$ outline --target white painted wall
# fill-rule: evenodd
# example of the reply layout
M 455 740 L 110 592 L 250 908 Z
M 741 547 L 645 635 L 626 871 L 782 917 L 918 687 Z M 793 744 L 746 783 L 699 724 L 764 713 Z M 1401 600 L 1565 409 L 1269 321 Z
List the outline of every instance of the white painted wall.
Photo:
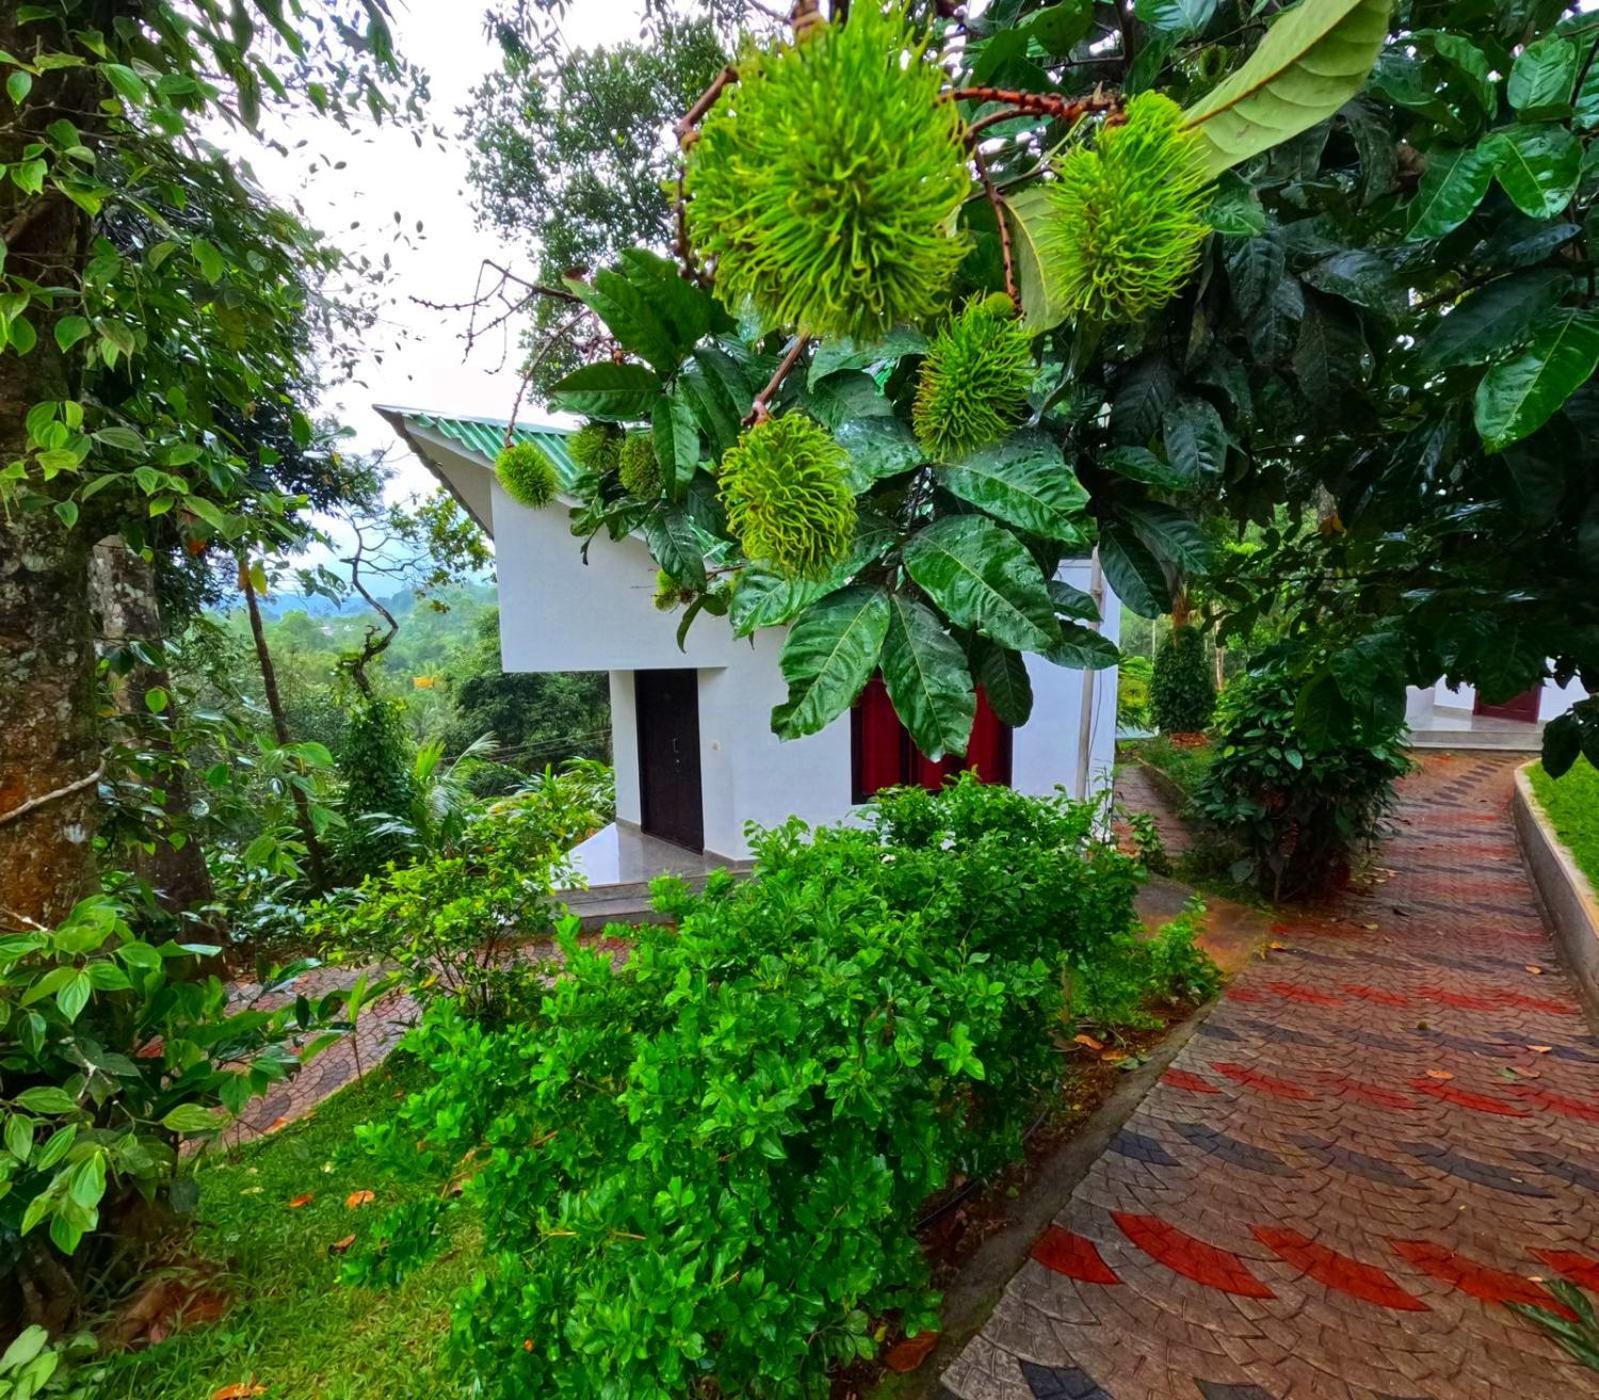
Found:
M 1544 683 L 1540 697 L 1539 721 L 1546 722 L 1562 715 L 1588 696 L 1586 689 L 1575 679 L 1566 686 L 1558 686 L 1551 680 Z M 1434 706 L 1438 709 L 1460 712 L 1468 716 L 1473 712 L 1476 701 L 1476 688 L 1469 685 L 1451 686 L 1441 678 L 1431 689 Z M 1412 694 L 1425 693 L 1426 688 L 1411 687 Z

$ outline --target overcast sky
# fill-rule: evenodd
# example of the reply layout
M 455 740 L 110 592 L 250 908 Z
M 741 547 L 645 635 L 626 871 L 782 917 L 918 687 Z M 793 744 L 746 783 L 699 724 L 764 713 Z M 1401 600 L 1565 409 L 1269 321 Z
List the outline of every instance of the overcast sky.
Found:
M 411 133 L 390 127 L 367 127 L 352 133 L 309 115 L 275 132 L 293 149 L 287 158 L 257 149 L 245 152 L 262 186 L 281 203 L 299 206 L 305 219 L 348 252 L 391 258 L 382 317 L 367 338 L 359 380 L 340 386 L 321 407 L 354 429 L 360 450 L 391 450 L 390 463 L 397 469 L 394 497 L 430 489 L 434 479 L 403 449 L 371 405 L 377 402 L 466 414 L 508 416 L 516 396 L 515 349 L 500 368 L 502 341 L 480 342 L 469 361 L 463 359 L 466 315 L 426 311 L 410 298 L 454 303 L 469 299 L 484 257 L 527 270 L 526 254 L 475 228 L 467 186 L 468 158 L 458 110 L 468 103 L 472 87 L 499 61 L 498 51 L 483 35 L 481 0 L 394 0 L 395 41 L 402 55 L 428 71 L 431 91 L 431 123 L 444 131 L 443 145 L 428 136 L 419 150 Z M 638 36 L 641 10 L 639 0 L 573 0 L 563 27 L 568 43 L 577 48 Z

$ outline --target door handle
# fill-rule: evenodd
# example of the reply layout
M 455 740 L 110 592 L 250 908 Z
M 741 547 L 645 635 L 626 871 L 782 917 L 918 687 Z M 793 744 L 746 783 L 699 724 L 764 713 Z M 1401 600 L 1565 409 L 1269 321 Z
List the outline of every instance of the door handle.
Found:
M 672 740 L 672 751 L 674 755 L 678 755 L 680 752 L 679 742 L 678 738 L 674 736 Z

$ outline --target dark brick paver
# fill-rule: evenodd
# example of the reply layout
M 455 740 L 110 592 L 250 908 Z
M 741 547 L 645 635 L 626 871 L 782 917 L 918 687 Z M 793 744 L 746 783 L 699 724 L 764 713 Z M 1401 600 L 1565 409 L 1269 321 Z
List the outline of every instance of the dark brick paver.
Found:
M 1553 956 L 1513 845 L 1508 808 L 1514 757 L 1433 755 L 1404 785 L 1399 831 L 1383 852 L 1390 876 L 1330 914 L 1284 925 L 1272 955 L 1244 972 L 1040 1238 L 983 1329 L 941 1378 L 960 1400 L 1095 1396 L 1110 1400 L 1285 1400 L 1289 1397 L 1562 1400 L 1599 1395 L 1599 1380 L 1503 1305 L 1508 1301 L 1554 1304 L 1542 1281 L 1559 1277 L 1599 1287 L 1599 1046 Z

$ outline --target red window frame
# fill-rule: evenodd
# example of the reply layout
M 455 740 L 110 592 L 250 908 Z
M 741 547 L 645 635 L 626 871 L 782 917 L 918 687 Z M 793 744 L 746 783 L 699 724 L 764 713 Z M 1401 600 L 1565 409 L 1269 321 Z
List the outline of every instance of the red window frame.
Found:
M 977 709 L 965 759 L 948 756 L 935 763 L 917 750 L 894 711 L 881 676 L 873 676 L 851 711 L 852 802 L 865 803 L 886 787 L 919 785 L 935 791 L 961 771 L 975 771 L 980 781 L 1008 786 L 1012 783 L 1013 730 L 998 719 L 981 688 L 977 692 Z

